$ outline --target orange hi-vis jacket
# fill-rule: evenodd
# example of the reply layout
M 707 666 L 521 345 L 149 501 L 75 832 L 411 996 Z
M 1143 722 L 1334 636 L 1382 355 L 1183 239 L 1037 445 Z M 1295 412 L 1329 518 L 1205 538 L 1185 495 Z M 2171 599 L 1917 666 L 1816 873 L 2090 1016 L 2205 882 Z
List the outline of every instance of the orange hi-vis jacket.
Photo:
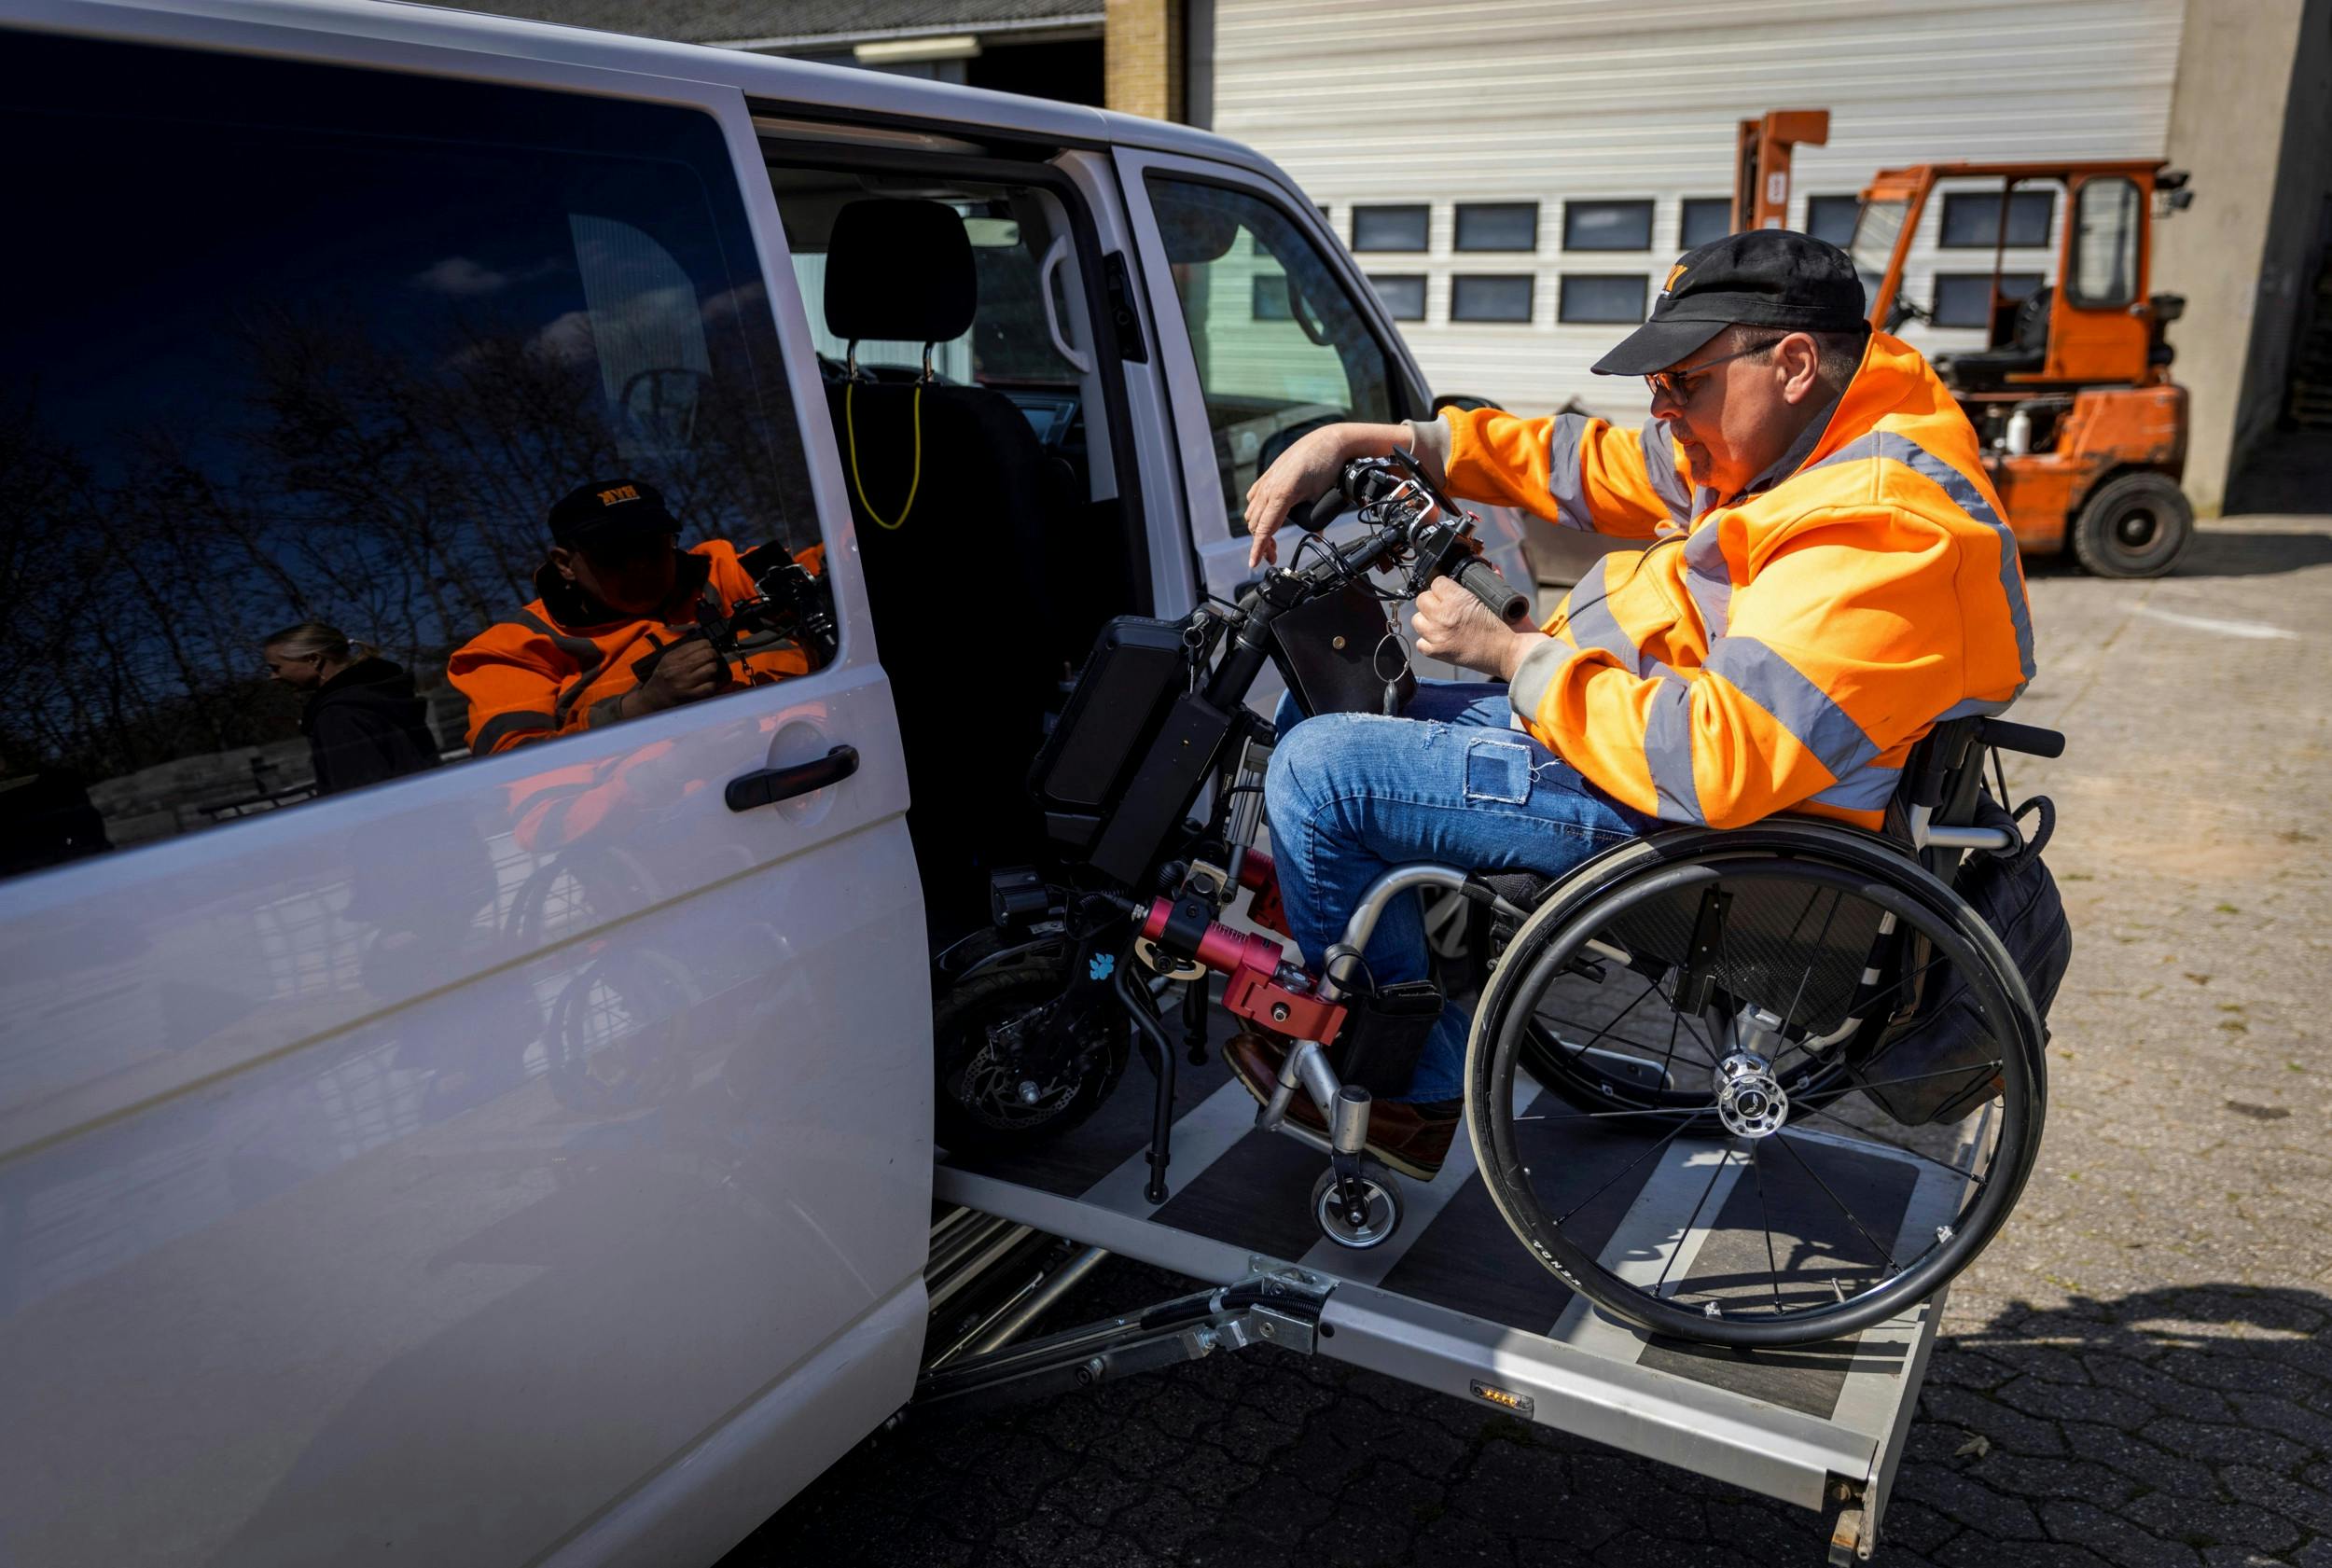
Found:
M 449 680 L 469 701 L 468 740 L 473 756 L 487 756 L 529 742 L 616 722 L 618 702 L 651 674 L 662 649 L 689 633 L 708 611 L 719 615 L 756 594 L 755 579 L 733 543 L 713 538 L 686 551 L 667 613 L 579 624 L 562 617 L 581 614 L 576 590 L 561 582 L 547 564 L 535 576 L 540 596 L 510 618 L 489 627 L 454 653 L 448 665 Z M 791 643 L 752 652 L 731 666 L 731 678 L 760 686 L 810 671 L 809 656 Z M 814 573 L 821 568 L 823 548 L 812 547 L 794 558 Z
M 1667 821 L 1737 827 L 1785 809 L 1879 826 L 1910 746 L 1939 719 L 2003 711 L 2034 675 L 2033 636 L 2020 560 L 1971 425 L 1916 350 L 1877 333 L 1845 393 L 1781 460 L 1734 499 L 1695 486 L 1663 421 L 1629 432 L 1579 413 L 1526 421 L 1492 409 L 1445 410 L 1447 482 L 1453 495 L 1523 507 L 1556 523 L 1658 541 L 1645 549 L 1615 553 L 1578 582 L 1547 629 L 1553 640 L 1526 656 L 1510 685 L 1510 702 L 1531 733 L 1618 800 Z M 1421 449 L 1438 445 L 1445 432 L 1421 425 Z

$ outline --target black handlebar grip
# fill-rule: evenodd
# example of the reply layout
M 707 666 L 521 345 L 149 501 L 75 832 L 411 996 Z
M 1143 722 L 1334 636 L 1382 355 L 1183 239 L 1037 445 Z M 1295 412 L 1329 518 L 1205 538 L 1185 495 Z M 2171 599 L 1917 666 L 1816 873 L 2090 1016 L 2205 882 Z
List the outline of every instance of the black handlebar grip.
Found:
M 2062 757 L 2067 741 L 2062 733 L 2038 727 L 2022 725 L 1989 716 L 1980 721 L 1979 733 L 1984 743 L 2017 753 L 2050 759 Z
M 1348 506 L 1349 503 L 1340 489 L 1331 489 L 1306 507 L 1300 506 L 1293 509 L 1292 520 L 1306 532 L 1318 533 Z
M 1508 584 L 1487 561 L 1479 557 L 1472 557 L 1460 563 L 1452 575 L 1456 580 L 1504 622 L 1511 622 L 1527 611 L 1531 603 L 1528 596 Z

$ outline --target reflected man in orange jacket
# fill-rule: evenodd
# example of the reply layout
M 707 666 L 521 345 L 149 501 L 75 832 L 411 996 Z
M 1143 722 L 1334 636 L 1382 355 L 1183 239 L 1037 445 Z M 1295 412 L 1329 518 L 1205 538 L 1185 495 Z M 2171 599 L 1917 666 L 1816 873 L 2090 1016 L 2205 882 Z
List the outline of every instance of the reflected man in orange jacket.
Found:
M 1597 373 L 1646 377 L 1653 418 L 1637 431 L 1579 413 L 1523 420 L 1489 408 L 1404 425 L 1338 424 L 1305 437 L 1257 479 L 1246 501 L 1255 560 L 1274 558 L 1273 534 L 1293 506 L 1328 490 L 1345 461 L 1405 446 L 1458 497 L 1524 507 L 1548 522 L 1645 540 L 1586 575 L 1546 627 L 1503 625 L 1452 582 L 1438 582 L 1417 602 L 1418 648 L 1506 685 L 1425 684 L 1404 718 L 1328 715 L 1298 725 L 1276 749 L 1266 786 L 1274 849 L 1290 930 L 1314 964 L 1367 883 L 1390 866 L 1423 861 L 1558 875 L 1619 837 L 1677 823 L 1732 827 L 1786 810 L 1878 826 L 1911 745 L 1941 718 L 2002 711 L 2034 674 L 2032 634 L 2019 558 L 1972 427 L 1916 350 L 1867 326 L 1863 288 L 1845 253 L 1803 234 L 1766 229 L 1728 236 L 1681 257 L 1645 324 L 1594 367 Z M 1451 1006 L 1429 1042 L 1404 1106 L 1378 1102 L 1371 1145 L 1399 1170 L 1437 1168 L 1457 1122 L 1466 1020 Z M 1396 905 L 1380 924 L 1367 958 L 1379 983 L 1423 977 L 1427 959 L 1418 910 Z M 1231 1053 L 1251 1088 L 1276 1078 L 1276 1052 L 1247 1035 Z
M 784 559 L 775 545 L 743 553 L 727 540 L 709 539 L 684 552 L 676 547 L 680 528 L 655 485 L 618 478 L 584 484 L 560 500 L 548 514 L 553 543 L 535 578 L 539 598 L 475 637 L 449 660 L 449 679 L 469 701 L 468 741 L 473 756 L 488 756 L 547 738 L 638 717 L 744 685 L 762 685 L 812 670 L 813 659 L 796 641 L 764 638 L 731 663 L 704 633 L 739 604 L 757 598 L 757 578 Z M 793 559 L 812 574 L 820 569 L 823 547 L 812 547 Z

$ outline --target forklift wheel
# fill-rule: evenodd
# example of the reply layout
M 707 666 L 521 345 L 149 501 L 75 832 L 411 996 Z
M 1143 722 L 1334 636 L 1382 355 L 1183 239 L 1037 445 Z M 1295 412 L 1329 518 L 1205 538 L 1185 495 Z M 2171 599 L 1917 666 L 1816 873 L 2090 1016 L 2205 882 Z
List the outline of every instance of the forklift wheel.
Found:
M 2072 530 L 2072 544 L 2079 562 L 2094 576 L 2117 578 L 2151 577 L 2166 574 L 2183 554 L 2193 534 L 2193 517 L 2190 506 L 2174 481 L 2160 473 L 2141 471 L 2123 474 L 2099 487 L 2084 506 Z

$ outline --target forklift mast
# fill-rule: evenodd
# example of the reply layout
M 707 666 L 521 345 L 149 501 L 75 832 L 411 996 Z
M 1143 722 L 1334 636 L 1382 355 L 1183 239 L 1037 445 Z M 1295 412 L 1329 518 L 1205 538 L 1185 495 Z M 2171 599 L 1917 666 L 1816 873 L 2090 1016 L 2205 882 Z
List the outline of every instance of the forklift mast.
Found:
M 1830 117 L 1826 109 L 1771 110 L 1760 118 L 1738 122 L 1735 176 L 1730 225 L 1732 232 L 1786 228 L 1793 146 L 1825 145 Z

